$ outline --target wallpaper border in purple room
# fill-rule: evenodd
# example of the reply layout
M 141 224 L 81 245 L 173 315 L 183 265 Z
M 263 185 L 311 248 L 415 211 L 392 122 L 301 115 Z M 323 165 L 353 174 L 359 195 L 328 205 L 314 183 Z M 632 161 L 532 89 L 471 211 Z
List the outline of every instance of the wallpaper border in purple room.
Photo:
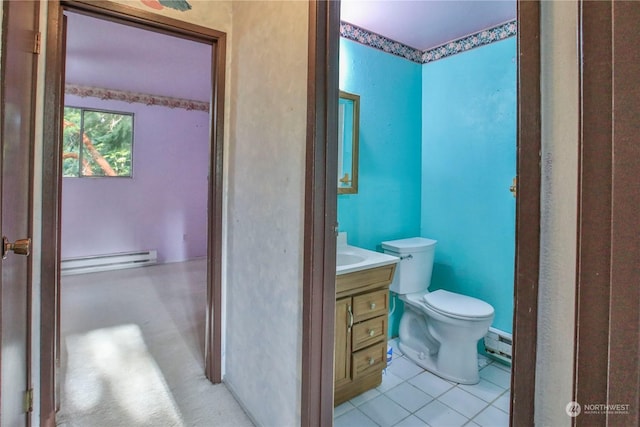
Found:
M 172 108 L 178 108 L 187 110 L 202 111 L 209 112 L 209 103 L 193 100 L 163 96 L 118 90 L 70 84 L 65 84 L 65 94 L 74 95 L 82 97 L 90 97 L 99 98 L 103 100 L 109 100 L 124 101 L 130 103 L 139 103 L 151 106 L 158 106 Z
M 346 22 L 340 22 L 340 36 L 359 43 L 409 60 L 421 64 L 425 64 L 495 42 L 517 35 L 517 20 L 513 20 L 443 44 L 434 48 L 423 51 L 414 48 Z

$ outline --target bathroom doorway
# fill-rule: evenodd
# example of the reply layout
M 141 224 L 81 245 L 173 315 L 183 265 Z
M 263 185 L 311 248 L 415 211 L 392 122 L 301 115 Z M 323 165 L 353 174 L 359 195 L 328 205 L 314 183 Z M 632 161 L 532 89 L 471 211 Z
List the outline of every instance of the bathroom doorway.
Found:
M 338 230 L 347 233 L 349 245 L 379 252 L 388 240 L 406 246 L 404 239 L 421 237 L 436 240 L 433 273 L 419 279 L 437 296 L 456 298 L 456 316 L 472 315 L 464 309 L 475 306 L 474 321 L 467 320 L 465 332 L 486 317 L 467 346 L 470 357 L 478 346 L 480 354 L 466 363 L 442 365 L 440 357 L 424 355 L 444 352 L 446 337 L 439 344 L 428 343 L 429 331 L 403 327 L 408 321 L 418 329 L 422 323 L 409 321 L 414 306 L 422 314 L 421 305 L 406 302 L 392 285 L 388 331 L 395 360 L 384 372 L 381 385 L 336 408 L 336 424 L 347 424 L 363 414 L 379 424 L 394 423 L 407 419 L 417 423 L 439 419 L 442 424 L 460 424 L 473 420 L 479 424 L 508 425 L 515 248 L 515 198 L 510 190 L 516 175 L 517 76 L 516 1 L 474 5 L 449 2 L 441 7 L 429 2 L 407 2 L 384 10 L 385 2 L 366 11 L 349 1 L 341 2 L 340 90 L 359 95 L 358 194 L 338 194 Z M 396 275 L 402 282 L 423 253 L 412 240 L 416 252 L 393 253 L 406 259 L 397 264 Z M 383 27 L 371 15 L 387 16 Z M 454 17 L 438 32 L 429 30 Z M 421 23 L 415 29 L 404 31 L 412 22 Z M 475 18 L 462 19 L 464 11 Z
M 540 168 L 539 161 L 540 139 L 539 119 L 540 115 L 539 80 L 539 2 L 518 2 L 517 15 L 518 28 L 517 125 L 517 164 L 518 180 L 515 186 L 518 196 L 516 200 L 516 238 L 513 340 L 513 363 L 511 383 L 512 396 L 510 404 L 510 419 L 533 421 L 537 301 L 537 291 L 540 208 Z M 316 57 L 315 65 L 317 73 L 314 77 L 317 90 L 310 101 L 311 106 L 314 102 L 323 107 L 314 110 L 314 118 L 320 123 L 328 123 L 327 129 L 332 129 L 338 113 L 332 99 L 338 87 L 337 77 L 326 70 L 336 70 L 338 58 L 339 11 L 318 4 L 311 8 L 318 26 L 312 28 Z M 306 295 L 320 292 L 324 296 L 323 317 L 313 317 L 317 312 L 308 312 L 312 317 L 306 324 L 315 333 L 306 344 L 310 348 L 322 348 L 325 355 L 322 337 L 332 337 L 333 325 L 326 321 L 334 311 L 330 299 L 335 288 L 326 284 L 333 273 L 330 267 L 335 255 L 331 234 L 326 233 L 323 245 L 317 246 L 307 239 L 307 255 L 305 259 L 305 271 L 312 272 L 315 264 L 324 273 L 310 275 Z M 310 199 L 307 206 L 314 213 L 307 215 L 307 228 L 311 230 L 326 224 L 328 231 L 334 227 L 331 221 L 322 219 L 335 212 L 333 180 L 335 165 L 330 154 L 325 164 L 322 153 L 333 153 L 336 142 L 331 134 L 326 135 L 327 145 L 321 149 L 312 142 L 325 140 L 325 134 L 317 131 L 310 140 L 313 164 L 326 175 L 311 176 L 306 188 L 323 188 L 328 200 L 323 201 Z M 313 363 L 313 359 L 304 359 L 308 367 L 302 374 L 311 374 L 307 384 L 317 385 L 323 397 L 318 405 L 303 413 L 311 420 L 327 420 L 331 415 L 332 405 L 327 400 L 334 382 L 321 372 L 331 368 L 326 365 Z M 303 385 L 303 401 L 307 390 Z M 310 381 L 322 378 L 319 384 Z M 323 25 L 328 23 L 326 31 Z
M 97 6 L 72 2 L 50 2 L 49 7 L 49 25 L 47 65 L 53 77 L 48 76 L 45 101 L 57 107 L 46 110 L 45 122 L 63 124 L 64 88 L 57 84 L 65 76 L 66 13 L 78 19 L 95 19 L 94 24 L 123 25 L 128 29 L 147 32 L 144 36 L 157 34 L 163 37 L 173 37 L 177 43 L 195 44 L 206 49 L 200 59 L 207 65 L 204 75 L 208 81 L 205 88 L 196 89 L 197 97 L 168 93 L 153 94 L 129 86 L 123 90 L 99 90 L 86 84 L 77 84 L 72 87 L 75 107 L 82 107 L 82 116 L 89 124 L 92 116 L 84 114 L 121 112 L 133 108 L 151 109 L 155 105 L 163 105 L 159 109 L 173 107 L 172 118 L 156 119 L 171 127 L 178 112 L 189 113 L 192 120 L 182 118 L 192 133 L 204 135 L 198 139 L 204 147 L 187 146 L 190 141 L 186 130 L 173 137 L 175 144 L 164 148 L 165 159 L 171 155 L 176 163 L 181 155 L 189 162 L 197 161 L 188 156 L 194 154 L 202 165 L 197 178 L 187 178 L 189 188 L 202 188 L 196 194 L 199 219 L 193 220 L 193 214 L 179 209 L 186 203 L 180 199 L 165 216 L 157 210 L 147 216 L 149 224 L 161 228 L 182 229 L 178 253 L 171 254 L 167 249 L 159 257 L 161 261 L 177 261 L 191 257 L 201 257 L 196 266 L 190 265 L 187 269 L 177 267 L 179 280 L 196 283 L 201 319 L 196 322 L 200 329 L 192 341 L 196 343 L 202 338 L 202 344 L 191 350 L 201 362 L 202 376 L 214 383 L 221 382 L 221 252 L 222 136 L 225 58 L 225 34 L 216 31 L 116 4 Z M 64 296 L 60 285 L 61 235 L 60 231 L 64 215 L 62 211 L 62 215 L 43 218 L 43 233 L 51 237 L 43 247 L 42 315 L 42 332 L 42 417 L 53 419 L 60 401 L 59 384 L 62 379 L 57 374 L 63 346 L 60 335 L 65 312 L 61 310 L 61 300 Z M 50 208 L 56 213 L 62 208 L 63 194 L 61 183 L 64 171 L 59 168 L 64 158 L 83 157 L 63 154 L 63 141 L 59 140 L 64 131 L 55 125 L 45 128 L 45 141 L 54 141 L 44 147 L 45 171 L 44 182 L 51 184 L 43 189 L 44 211 Z M 94 185 L 106 183 L 122 187 L 152 176 L 154 166 L 162 171 L 160 158 L 153 160 L 150 171 L 144 172 L 139 158 L 135 158 L 138 148 L 134 145 L 131 178 L 122 177 L 96 178 L 69 178 Z M 150 278 L 139 277 L 143 271 L 174 266 L 180 264 L 164 264 L 158 266 L 115 271 L 122 277 L 110 279 L 116 281 L 138 276 L 137 285 Z M 153 191 L 163 197 L 170 188 L 166 186 L 163 191 L 137 190 L 128 199 L 117 204 L 123 210 L 137 199 L 147 199 Z M 144 344 L 139 328 L 125 331 L 111 329 L 113 340 L 118 337 Z M 86 163 L 108 155 L 88 149 L 84 161 L 75 169 L 85 168 Z M 84 103 L 100 98 L 118 105 L 101 108 Z M 194 300 L 191 296 L 174 294 L 171 298 L 187 306 Z M 111 175 L 100 165 L 105 162 L 98 162 L 98 167 L 89 168 L 88 174 Z M 164 82 L 168 89 L 177 89 L 180 77 L 189 82 L 189 77 L 176 75 L 174 84 Z M 165 313 L 172 317 L 190 315 L 183 310 L 180 314 L 167 305 Z M 142 72 L 140 82 L 153 83 L 152 73 Z M 201 249 L 194 249 L 189 244 L 191 239 L 198 239 Z M 96 225 L 96 236 L 109 237 L 104 232 Z M 157 140 L 160 136 L 151 134 L 146 134 L 149 141 Z M 124 223 L 136 216 L 133 211 L 129 217 L 120 219 Z M 142 237 L 135 232 L 129 234 L 130 240 Z M 147 131 L 154 132 L 161 123 L 148 127 Z M 133 130 L 142 133 L 142 125 L 137 123 Z M 168 196 L 162 203 L 170 203 L 177 199 Z M 202 225 L 192 228 L 188 225 L 191 220 Z M 144 114 L 139 110 L 134 116 L 141 120 Z M 193 118 L 196 112 L 204 116 L 204 120 Z M 114 38 L 125 31 L 114 30 Z M 198 278 L 190 277 L 191 272 L 198 272 Z M 206 105 L 206 110 L 198 111 L 201 105 Z M 106 195 L 103 188 L 97 195 Z M 118 78 L 117 69 L 111 77 Z M 106 229 L 117 230 L 113 224 Z M 129 44 L 121 44 L 123 51 Z M 169 52 L 183 52 L 167 48 Z M 87 53 L 94 53 L 89 46 Z M 46 174 L 54 174 L 48 180 Z M 161 295 L 152 290 L 152 295 Z M 187 154 L 180 150 L 191 150 Z M 111 62 L 118 63 L 114 57 Z M 164 276 L 171 277 L 166 271 Z

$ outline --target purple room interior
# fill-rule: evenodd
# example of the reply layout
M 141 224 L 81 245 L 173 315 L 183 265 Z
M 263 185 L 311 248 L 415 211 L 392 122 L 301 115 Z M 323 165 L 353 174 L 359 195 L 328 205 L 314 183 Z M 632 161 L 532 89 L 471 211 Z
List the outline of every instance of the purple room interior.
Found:
M 175 262 L 207 256 L 207 198 L 209 159 L 209 112 L 200 111 L 66 94 L 64 105 L 134 113 L 133 165 L 131 178 L 117 177 L 64 178 L 62 194 L 62 259 L 145 250 L 157 250 L 159 262 Z M 66 79 L 67 84 L 208 102 L 210 98 L 211 48 L 203 44 L 69 13 Z

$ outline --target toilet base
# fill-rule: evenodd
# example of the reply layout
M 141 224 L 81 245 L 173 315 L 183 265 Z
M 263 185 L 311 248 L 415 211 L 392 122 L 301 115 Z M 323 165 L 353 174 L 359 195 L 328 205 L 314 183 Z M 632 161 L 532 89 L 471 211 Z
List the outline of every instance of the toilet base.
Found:
M 480 379 L 477 364 L 477 352 L 474 353 L 473 369 L 466 369 L 467 371 L 464 377 L 446 372 L 439 368 L 438 362 L 439 352 L 435 354 L 430 354 L 427 352 L 417 350 L 400 341 L 399 344 L 399 348 L 404 355 L 419 366 L 428 371 L 446 380 L 461 384 L 466 384 L 470 385 L 478 383 Z
M 423 368 L 447 380 L 462 384 L 475 384 L 479 382 L 479 376 L 477 354 L 477 339 L 467 339 L 466 333 L 458 334 L 459 327 L 454 326 L 443 332 L 455 339 L 438 340 L 432 331 L 435 326 L 439 326 L 442 330 L 447 324 L 441 321 L 438 325 L 428 323 L 429 321 L 436 322 L 422 312 L 421 308 L 415 307 L 409 301 L 405 301 L 405 310 L 401 318 L 399 327 L 400 349 L 410 359 Z

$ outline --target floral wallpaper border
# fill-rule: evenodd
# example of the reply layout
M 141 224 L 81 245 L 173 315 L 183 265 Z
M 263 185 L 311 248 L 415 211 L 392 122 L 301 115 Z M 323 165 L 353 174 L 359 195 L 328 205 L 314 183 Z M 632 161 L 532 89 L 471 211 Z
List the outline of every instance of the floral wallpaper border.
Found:
M 118 90 L 69 84 L 65 84 L 65 94 L 76 95 L 82 97 L 94 97 L 106 100 L 113 100 L 124 101 L 130 103 L 140 103 L 152 106 L 157 106 L 207 112 L 209 111 L 209 103 L 193 100 L 177 98 Z
M 394 55 L 399 56 L 414 62 L 422 63 L 422 58 L 423 52 L 417 49 L 413 48 L 401 43 L 346 22 L 341 22 L 340 27 L 340 36 L 367 46 L 375 48 Z
M 517 21 L 513 20 L 446 43 L 442 45 L 423 51 L 408 46 L 396 41 L 345 22 L 341 22 L 340 29 L 341 37 L 396 55 L 420 64 L 424 64 L 463 52 L 517 35 Z

